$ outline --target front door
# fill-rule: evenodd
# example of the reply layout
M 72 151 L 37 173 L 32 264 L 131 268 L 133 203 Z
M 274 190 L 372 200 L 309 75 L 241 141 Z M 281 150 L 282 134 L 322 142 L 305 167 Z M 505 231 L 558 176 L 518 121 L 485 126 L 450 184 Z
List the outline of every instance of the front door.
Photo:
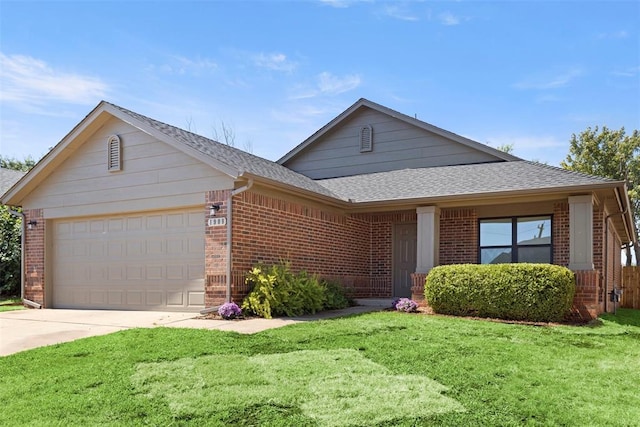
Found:
M 417 238 L 417 224 L 413 223 L 394 224 L 393 253 L 393 289 L 394 297 L 411 297 L 411 289 L 412 285 L 411 276 L 415 271 L 416 266 Z

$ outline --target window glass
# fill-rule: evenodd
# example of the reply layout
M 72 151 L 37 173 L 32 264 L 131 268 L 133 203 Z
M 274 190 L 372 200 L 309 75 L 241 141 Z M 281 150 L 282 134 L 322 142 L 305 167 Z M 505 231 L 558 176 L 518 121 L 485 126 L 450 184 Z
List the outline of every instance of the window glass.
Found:
M 548 246 L 532 246 L 530 247 L 518 247 L 518 262 L 539 263 L 551 263 L 551 248 Z
M 512 247 L 503 247 L 501 248 L 481 248 L 481 263 L 485 264 L 512 263 Z
M 551 231 L 552 221 L 551 216 L 537 216 L 533 217 L 516 217 L 479 220 L 479 245 L 480 263 L 489 264 L 517 262 L 546 263 L 552 263 L 552 250 Z M 516 236 L 512 236 L 515 231 Z
M 512 242 L 512 218 L 507 218 L 505 219 L 482 220 L 480 224 L 480 246 L 511 246 Z
M 551 243 L 551 219 L 548 217 L 529 217 L 525 218 L 517 218 L 517 241 L 518 245 L 547 245 Z

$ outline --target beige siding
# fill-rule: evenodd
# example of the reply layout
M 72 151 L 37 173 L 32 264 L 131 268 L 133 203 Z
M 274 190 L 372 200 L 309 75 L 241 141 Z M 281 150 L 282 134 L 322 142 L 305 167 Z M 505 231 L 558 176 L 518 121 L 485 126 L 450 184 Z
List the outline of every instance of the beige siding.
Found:
M 220 172 L 190 156 L 113 117 L 95 133 L 34 191 L 23 202 L 25 208 L 43 208 L 45 217 L 55 218 L 157 209 L 164 209 L 173 207 L 203 205 L 205 191 L 233 188 L 233 180 Z M 107 171 L 107 137 L 116 133 L 122 141 L 122 171 L 113 172 Z
M 466 164 L 499 161 L 496 157 L 473 149 L 467 146 L 411 125 L 403 121 L 370 109 L 365 109 L 322 137 L 284 165 L 311 178 L 317 179 L 411 168 Z M 360 153 L 359 130 L 363 125 L 371 125 L 373 129 L 373 151 Z

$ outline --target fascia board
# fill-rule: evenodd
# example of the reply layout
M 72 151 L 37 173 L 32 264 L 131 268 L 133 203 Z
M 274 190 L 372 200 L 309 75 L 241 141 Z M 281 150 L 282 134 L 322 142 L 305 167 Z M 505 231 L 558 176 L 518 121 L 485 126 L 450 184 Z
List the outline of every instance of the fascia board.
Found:
M 54 168 L 68 158 L 75 150 L 72 143 L 77 140 L 86 132 L 98 128 L 108 120 L 109 116 L 104 114 L 106 104 L 102 101 L 57 144 L 25 175 L 0 198 L 0 203 L 17 206 L 21 205 L 22 200 L 27 193 L 45 179 L 49 174 L 53 172 Z

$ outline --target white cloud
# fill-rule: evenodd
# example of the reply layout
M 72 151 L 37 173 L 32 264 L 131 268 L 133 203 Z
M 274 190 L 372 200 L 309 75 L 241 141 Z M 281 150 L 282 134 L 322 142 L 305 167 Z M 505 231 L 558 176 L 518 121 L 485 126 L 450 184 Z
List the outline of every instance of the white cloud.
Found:
M 260 53 L 253 56 L 253 61 L 255 65 L 260 67 L 278 71 L 291 72 L 298 66 L 295 62 L 289 60 L 285 54 L 279 53 Z
M 167 63 L 157 66 L 152 65 L 148 67 L 149 72 L 157 70 L 167 74 L 178 75 L 199 75 L 205 72 L 211 72 L 217 70 L 218 66 L 214 61 L 204 58 L 195 58 L 193 59 L 178 55 L 173 55 Z
M 2 86 L 0 93 L 0 98 L 3 102 L 19 104 L 23 107 L 30 107 L 41 106 L 50 101 L 73 104 L 90 105 L 95 104 L 106 95 L 109 90 L 109 86 L 99 78 L 60 71 L 53 68 L 45 62 L 29 56 L 21 55 L 6 55 L 0 52 L 0 79 Z
M 611 74 L 615 76 L 622 77 L 637 77 L 640 73 L 640 66 L 636 67 L 631 67 L 622 69 L 618 69 L 612 72 Z
M 441 23 L 446 26 L 452 26 L 460 24 L 461 20 L 460 18 L 447 11 L 442 13 L 438 15 L 438 17 Z
M 291 94 L 289 98 L 294 100 L 299 99 L 307 99 L 322 95 L 337 95 L 354 89 L 360 86 L 362 80 L 359 74 L 350 74 L 340 77 L 327 72 L 323 72 L 316 76 L 316 82 L 311 85 L 297 85 L 290 90 Z
M 543 162 L 547 162 L 551 165 L 556 166 L 565 158 L 568 150 L 568 140 L 559 140 L 556 136 L 546 135 L 499 135 L 486 138 L 488 142 L 487 144 L 493 147 L 508 145 L 513 145 L 514 150 L 513 154 L 526 160 L 531 160 Z
M 513 87 L 520 89 L 533 89 L 542 90 L 555 89 L 567 86 L 571 82 L 584 74 L 582 70 L 578 68 L 573 68 L 563 72 L 551 75 L 550 73 L 534 76 L 530 76 L 514 84 Z
M 323 94 L 340 94 L 357 88 L 361 82 L 361 77 L 356 74 L 352 74 L 341 77 L 335 76 L 328 72 L 322 72 L 318 77 L 318 87 Z
M 405 21 L 409 21 L 413 22 L 419 20 L 419 17 L 407 10 L 407 8 L 400 4 L 394 4 L 392 5 L 386 5 L 384 8 L 384 14 L 392 18 Z
M 328 6 L 336 8 L 347 8 L 354 1 L 344 0 L 320 0 L 320 4 L 321 3 Z
M 625 30 L 618 30 L 620 31 L 598 33 L 597 38 L 599 39 L 625 39 L 629 37 L 629 32 Z

